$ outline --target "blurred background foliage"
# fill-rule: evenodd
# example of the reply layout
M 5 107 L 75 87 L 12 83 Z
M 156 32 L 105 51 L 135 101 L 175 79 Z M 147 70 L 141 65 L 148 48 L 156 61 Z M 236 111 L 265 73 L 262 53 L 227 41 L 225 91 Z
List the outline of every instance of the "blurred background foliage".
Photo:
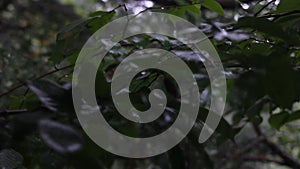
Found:
M 41 169 L 73 168 L 80 169 L 86 168 L 133 169 L 196 169 L 200 168 L 235 169 L 271 169 L 300 168 L 300 127 L 298 119 L 300 118 L 300 64 L 300 0 L 152 0 L 126 0 L 0 0 L 0 137 L 0 167 L 6 169 L 26 168 Z M 79 124 L 73 109 L 71 94 L 71 85 L 73 65 L 82 46 L 90 35 L 110 21 L 124 15 L 150 11 L 164 12 L 179 16 L 188 20 L 200 28 L 210 39 L 217 50 L 224 65 L 228 88 L 228 96 L 225 114 L 212 138 L 204 144 L 196 143 L 199 132 L 206 117 L 210 99 L 209 79 L 202 63 L 195 59 L 195 54 L 186 46 L 174 39 L 159 35 L 140 35 L 125 39 L 116 45 L 107 55 L 99 68 L 95 84 L 97 98 L 104 116 L 111 125 L 122 133 L 131 136 L 145 137 L 159 133 L 168 128 L 176 118 L 178 109 L 178 87 L 172 78 L 163 72 L 152 70 L 145 71 L 135 77 L 130 86 L 130 95 L 133 105 L 141 110 L 149 109 L 148 95 L 151 89 L 158 88 L 163 89 L 168 97 L 168 108 L 159 119 L 146 125 L 138 125 L 127 120 L 120 116 L 113 105 L 110 94 L 110 82 L 115 68 L 125 57 L 137 50 L 153 47 L 160 48 L 173 52 L 186 62 L 195 74 L 201 94 L 201 106 L 196 124 L 186 139 L 169 151 L 156 157 L 141 159 L 131 159 L 119 157 L 109 153 L 94 144 L 85 134 Z

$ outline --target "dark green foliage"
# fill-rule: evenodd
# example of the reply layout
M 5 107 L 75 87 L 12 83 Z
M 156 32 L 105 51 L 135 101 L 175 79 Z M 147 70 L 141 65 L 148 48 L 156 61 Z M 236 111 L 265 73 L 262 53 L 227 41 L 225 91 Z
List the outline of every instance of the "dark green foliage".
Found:
M 62 153 L 73 153 L 80 150 L 82 147 L 82 139 L 80 135 L 78 134 L 76 130 L 68 126 L 54 121 L 48 120 L 40 120 L 39 123 L 39 130 L 41 137 L 49 147 L 50 147 L 56 151 Z
M 168 100 L 167 108 L 157 120 L 148 124 L 136 124 L 126 119 L 117 112 L 110 95 L 111 80 L 115 69 L 125 57 L 138 50 L 155 47 L 170 51 L 177 55 L 190 67 L 196 78 L 201 95 L 201 105 L 196 123 L 187 137 L 169 151 L 156 157 L 136 160 L 118 157 L 103 150 L 86 135 L 79 124 L 73 106 L 71 83 L 73 67 L 82 46 L 93 33 L 117 17 L 132 12 L 130 5 L 117 5 L 116 1 L 106 2 L 117 8 L 109 11 L 95 11 L 85 16 L 80 16 L 68 7 L 57 2 L 28 0 L 28 4 L 15 0 L 11 2 L 4 0 L 0 2 L 0 28 L 10 34 L 10 28 L 15 33 L 10 44 L 5 41 L 6 35 L 0 33 L 0 72 L 0 100 L 0 168 L 9 169 L 25 168 L 41 169 L 74 168 L 78 169 L 115 168 L 151 168 L 189 169 L 238 168 L 249 167 L 245 161 L 271 162 L 290 167 L 297 166 L 297 161 L 279 149 L 259 130 L 258 126 L 265 126 L 268 120 L 268 126 L 278 130 L 287 129 L 296 137 L 300 130 L 293 126 L 293 122 L 300 119 L 299 102 L 300 96 L 300 0 L 281 0 L 278 5 L 273 1 L 241 1 L 249 5 L 249 9 L 242 9 L 239 3 L 232 4 L 221 0 L 199 0 L 154 1 L 156 6 L 148 10 L 173 14 L 184 18 L 203 29 L 218 51 L 224 67 L 227 78 L 228 92 L 226 111 L 212 137 L 207 143 L 200 145 L 197 141 L 207 115 L 210 102 L 210 83 L 204 65 L 193 58 L 194 54 L 188 47 L 175 39 L 155 34 L 130 37 L 119 42 L 109 51 L 98 69 L 95 85 L 95 93 L 103 115 L 110 125 L 121 133 L 133 137 L 148 137 L 163 132 L 175 122 L 180 105 L 180 94 L 178 86 L 172 77 L 166 73 L 151 69 L 137 74 L 130 84 L 130 100 L 137 110 L 145 111 L 150 107 L 148 96 L 151 90 L 159 88 L 164 91 Z M 240 144 L 238 139 L 241 130 L 246 129 L 249 124 L 253 125 L 258 136 L 252 141 L 247 138 L 244 144 L 235 151 L 234 147 Z M 288 152 L 294 153 L 292 146 L 283 144 L 292 142 L 289 138 L 282 136 L 278 140 Z M 251 143 L 256 141 L 270 146 L 269 150 L 264 146 L 251 147 Z M 11 83 L 21 80 L 20 84 L 10 90 Z M 10 12 L 19 20 L 15 20 L 5 15 Z M 248 154 L 261 155 L 260 158 L 249 158 Z M 34 25 L 34 16 L 41 21 Z M 28 69 L 24 71 L 17 70 L 27 65 Z M 131 4 L 142 2 L 127 1 Z M 51 71 L 49 65 L 55 65 Z M 69 65 L 64 70 L 62 65 Z M 61 29 L 56 33 L 51 31 Z M 277 157 L 271 160 L 267 157 Z M 14 45 L 15 39 L 19 44 Z M 59 20 L 65 16 L 65 20 Z M 19 9 L 14 10 L 11 6 Z M 296 147 L 300 147 L 299 142 Z

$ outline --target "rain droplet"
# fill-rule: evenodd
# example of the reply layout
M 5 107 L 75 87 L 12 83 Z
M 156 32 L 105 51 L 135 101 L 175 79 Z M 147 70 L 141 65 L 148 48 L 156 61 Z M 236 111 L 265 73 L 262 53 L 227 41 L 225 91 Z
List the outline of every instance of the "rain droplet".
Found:
M 246 10 L 249 9 L 250 6 L 249 5 L 245 3 L 241 3 L 242 8 Z

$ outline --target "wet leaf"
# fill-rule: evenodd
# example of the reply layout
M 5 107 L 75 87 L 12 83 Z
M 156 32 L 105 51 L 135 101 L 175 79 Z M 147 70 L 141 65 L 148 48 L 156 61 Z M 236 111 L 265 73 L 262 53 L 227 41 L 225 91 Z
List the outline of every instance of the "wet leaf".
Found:
M 112 12 L 108 12 L 103 14 L 99 17 L 99 16 L 91 18 L 87 26 L 88 26 L 90 30 L 94 32 L 96 31 L 111 21 L 115 14 L 115 13 L 113 10 Z
M 5 149 L 0 152 L 0 168 L 3 169 L 16 169 L 22 166 L 23 160 L 23 159 L 22 155 L 15 151 L 16 150 L 10 149 Z
M 66 89 L 54 82 L 47 80 L 40 80 L 36 81 L 30 81 L 27 83 L 30 90 L 36 94 L 41 102 L 46 106 L 49 110 L 57 112 L 57 111 L 64 112 L 73 112 L 73 106 L 71 94 L 71 91 Z
M 216 130 L 216 132 L 220 134 L 223 137 L 229 139 L 234 140 L 235 135 L 240 131 L 240 129 L 234 128 L 227 122 L 227 120 L 222 117 Z M 200 109 L 197 120 L 198 124 L 199 122 L 201 123 L 205 122 L 209 111 L 208 110 L 204 108 L 200 108 Z M 205 124 L 209 127 L 210 127 L 210 124 Z M 216 115 L 218 114 L 216 113 L 215 113 Z
M 273 114 L 269 119 L 269 124 L 274 128 L 278 130 L 284 125 L 287 123 L 298 120 L 300 119 L 300 111 L 292 112 L 294 113 L 289 113 L 285 111 L 275 114 Z
M 54 121 L 45 119 L 46 120 L 41 120 L 39 123 L 39 132 L 41 136 L 41 137 L 47 145 L 56 151 L 62 153 L 73 153 L 79 151 L 82 147 L 83 140 L 82 139 L 81 135 L 73 128 L 67 125 Z
M 237 28 L 251 28 L 258 31 L 273 37 L 279 38 L 291 44 L 299 44 L 299 39 L 291 34 L 285 31 L 281 25 L 277 23 L 264 18 L 248 17 L 242 17 L 244 18 L 240 18 L 237 25 Z
M 205 0 L 202 2 L 202 6 L 203 6 L 223 16 L 224 16 L 224 10 L 220 4 L 221 3 L 219 3 L 215 0 Z
M 281 0 L 278 6 L 276 11 L 274 12 L 277 13 L 283 13 L 292 11 L 296 10 L 300 10 L 300 1 L 296 0 Z

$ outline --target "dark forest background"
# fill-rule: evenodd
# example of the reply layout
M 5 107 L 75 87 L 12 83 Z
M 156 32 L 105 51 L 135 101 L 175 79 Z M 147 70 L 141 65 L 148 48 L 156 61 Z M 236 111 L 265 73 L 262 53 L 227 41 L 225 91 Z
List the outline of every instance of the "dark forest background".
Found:
M 300 122 L 300 0 L 151 0 L 143 1 L 131 0 L 125 1 L 115 0 L 0 0 L 0 169 L 86 169 L 202 169 L 300 169 Z M 114 70 L 121 60 L 136 50 L 154 47 L 172 51 L 197 71 L 195 75 L 201 92 L 201 106 L 197 122 L 187 138 L 168 152 L 155 157 L 143 159 L 130 159 L 117 156 L 105 151 L 92 142 L 85 134 L 80 125 L 74 112 L 71 91 L 72 73 L 76 59 L 82 46 L 93 33 L 107 23 L 121 16 L 150 11 L 162 12 L 179 16 L 195 24 L 209 37 L 219 54 L 224 66 L 228 90 L 225 114 L 213 136 L 204 144 L 197 144 L 197 137 L 207 114 L 210 98 L 210 85 L 207 73 L 200 62 L 198 67 L 189 48 L 172 38 L 158 35 L 140 35 L 123 40 L 108 53 L 103 64 L 99 68 L 95 84 L 97 98 L 103 100 L 101 107 L 106 110 L 102 113 L 111 125 L 130 136 L 137 136 L 158 133 L 169 127 L 176 118 L 178 90 L 174 81 L 167 75 L 161 72 L 150 70 L 136 77 L 132 83 L 131 91 L 131 102 L 142 111 L 149 107 L 147 96 L 154 86 L 165 90 L 170 102 L 162 118 L 142 128 L 121 118 L 113 105 L 110 94 L 110 81 Z

